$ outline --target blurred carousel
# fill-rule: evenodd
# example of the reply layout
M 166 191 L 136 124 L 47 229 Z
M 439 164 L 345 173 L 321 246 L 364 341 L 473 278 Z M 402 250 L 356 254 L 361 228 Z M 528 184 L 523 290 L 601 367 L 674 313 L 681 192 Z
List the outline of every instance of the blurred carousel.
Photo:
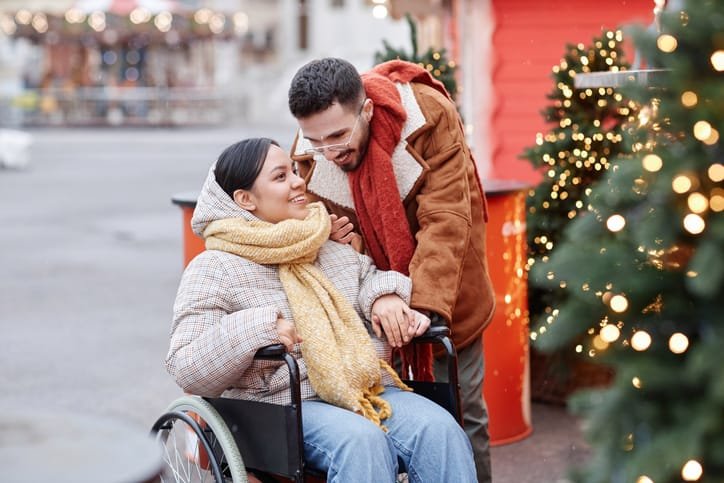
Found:
M 9 96 L 5 92 L 6 107 L 19 116 L 21 125 L 168 125 L 215 124 L 224 122 L 235 107 L 222 87 L 218 77 L 218 57 L 225 52 L 233 59 L 242 46 L 249 29 L 248 15 L 244 12 L 223 12 L 204 7 L 200 2 L 165 0 L 84 0 L 64 1 L 10 0 L 0 2 L 0 31 L 13 42 L 13 48 L 24 61 L 19 68 L 20 90 Z

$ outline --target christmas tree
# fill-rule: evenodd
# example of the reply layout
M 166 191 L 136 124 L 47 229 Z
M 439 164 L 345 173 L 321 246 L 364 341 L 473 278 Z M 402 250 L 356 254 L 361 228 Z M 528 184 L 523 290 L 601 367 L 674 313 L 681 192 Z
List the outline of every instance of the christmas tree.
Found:
M 446 49 L 437 50 L 430 48 L 420 55 L 418 49 L 417 27 L 413 19 L 410 14 L 405 14 L 410 30 L 412 52 L 408 54 L 404 49 L 397 49 L 393 47 L 385 40 L 383 40 L 384 51 L 375 53 L 374 60 L 376 64 L 391 60 L 403 60 L 416 63 L 428 70 L 434 78 L 442 82 L 451 97 L 455 100 L 457 92 L 457 85 L 455 77 L 456 65 L 454 61 L 447 59 Z
M 627 68 L 621 47 L 622 31 L 605 31 L 588 46 L 569 44 L 559 64 L 553 67 L 554 88 L 548 97 L 552 102 L 542 113 L 545 120 L 554 126 L 547 134 L 538 133 L 535 146 L 527 149 L 522 156 L 543 173 L 543 179 L 527 198 L 527 230 L 529 253 L 529 265 L 547 261 L 557 248 L 563 229 L 582 212 L 586 211 L 588 194 L 593 184 L 605 173 L 611 161 L 624 149 L 622 141 L 623 126 L 632 114 L 633 105 L 611 88 L 575 89 L 574 81 L 576 74 L 603 71 L 619 72 Z M 565 283 L 553 288 L 529 285 L 529 307 L 534 329 L 531 333 L 534 349 L 537 338 L 545 335 L 547 324 L 558 312 L 558 306 L 566 299 Z M 564 397 L 573 385 L 571 372 L 564 372 L 567 367 L 572 367 L 577 354 L 572 347 L 566 347 L 547 359 L 546 364 L 533 364 L 534 380 L 541 378 Z M 557 378 L 558 384 L 549 384 Z M 548 399 L 557 399 L 558 393 Z M 540 377 L 536 371 L 542 371 Z
M 721 83 L 724 66 L 724 2 L 720 0 L 691 0 L 670 3 L 661 16 L 660 29 L 634 29 L 633 34 L 637 48 L 650 65 L 667 69 L 664 83 L 654 86 L 631 85 L 622 89 L 624 95 L 649 108 L 641 123 L 645 129 L 628 132 L 635 158 L 615 161 L 601 180 L 591 189 L 589 212 L 577 217 L 564 232 L 564 237 L 547 263 L 535 264 L 530 278 L 555 290 L 565 283 L 567 297 L 538 345 L 552 350 L 582 338 L 579 349 L 615 367 L 617 377 L 608 389 L 582 392 L 571 400 L 572 408 L 583 415 L 594 453 L 589 463 L 574 474 L 575 481 L 656 483 L 685 481 L 724 482 L 724 278 L 724 186 L 724 157 L 719 137 L 724 127 L 724 90 Z

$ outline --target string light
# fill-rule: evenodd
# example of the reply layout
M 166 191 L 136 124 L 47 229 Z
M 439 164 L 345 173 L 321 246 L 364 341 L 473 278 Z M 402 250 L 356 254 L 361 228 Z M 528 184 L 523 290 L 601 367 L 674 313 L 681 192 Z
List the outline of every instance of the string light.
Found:
M 667 53 L 671 53 L 675 51 L 678 45 L 677 39 L 671 35 L 667 34 L 661 34 L 657 39 L 657 47 L 663 52 Z
M 693 183 L 691 179 L 688 175 L 678 175 L 673 179 L 672 184 L 672 188 L 676 193 L 681 194 L 688 192 L 692 187 Z
M 637 478 L 636 483 L 655 483 L 649 477 L 645 475 L 642 475 Z
M 600 336 L 602 340 L 608 343 L 613 343 L 620 337 L 620 331 L 615 325 L 609 324 L 603 327 L 600 332 Z
M 606 225 L 608 229 L 612 232 L 619 232 L 624 228 L 626 224 L 626 220 L 622 215 L 618 214 L 614 214 L 607 219 Z
M 684 227 L 688 232 L 692 234 L 697 235 L 703 232 L 706 226 L 704 219 L 700 216 L 694 213 L 690 213 L 685 216 L 683 222 Z
M 658 172 L 663 166 L 663 162 L 661 158 L 655 154 L 647 154 L 642 160 L 642 164 L 645 170 L 652 172 Z
M 708 168 L 707 172 L 710 179 L 714 182 L 721 182 L 724 178 L 724 165 L 718 163 L 714 163 Z
M 628 307 L 628 301 L 625 296 L 618 294 L 620 295 L 615 295 L 611 297 L 609 305 L 614 312 L 621 313 L 626 311 Z
M 688 339 L 685 334 L 679 333 L 674 333 L 669 339 L 669 348 L 672 352 L 676 354 L 680 354 L 686 351 L 688 347 L 689 343 Z
M 701 213 L 705 212 L 708 208 L 708 199 L 701 193 L 696 192 L 691 194 L 690 194 L 687 200 L 687 203 L 690 210 L 695 213 Z
M 644 351 L 650 347 L 652 340 L 651 336 L 645 331 L 641 330 L 636 332 L 635 332 L 631 338 L 631 346 L 637 351 Z
M 681 97 L 681 101 L 683 106 L 690 108 L 695 107 L 698 102 L 698 97 L 695 92 L 689 91 L 685 91 Z
M 635 376 L 632 379 L 632 384 L 635 388 L 640 389 L 642 386 L 642 382 L 640 378 Z
M 683 465 L 681 472 L 682 478 L 686 481 L 698 481 L 703 474 L 703 469 L 701 465 L 698 461 L 694 460 L 689 460 Z
M 715 188 L 712 192 L 711 199 L 710 197 L 709 203 L 710 209 L 714 212 L 719 212 L 724 211 L 724 190 L 719 188 Z
M 711 136 L 712 132 L 712 126 L 706 121 L 702 120 L 697 122 L 696 122 L 693 128 L 694 135 L 698 140 L 703 141 L 707 140 Z
M 721 72 L 724 68 L 724 50 L 717 50 L 711 55 L 710 60 L 712 65 L 716 71 Z

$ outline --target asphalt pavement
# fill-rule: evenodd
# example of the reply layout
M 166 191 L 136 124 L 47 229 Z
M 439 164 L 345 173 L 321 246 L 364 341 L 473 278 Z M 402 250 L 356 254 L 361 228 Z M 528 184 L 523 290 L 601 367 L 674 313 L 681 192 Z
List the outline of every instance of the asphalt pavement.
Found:
M 0 394 L 0 411 L 9 408 L 74 411 L 116 420 L 145 433 L 169 402 L 182 393 L 163 368 L 175 294 L 183 267 L 181 210 L 170 202 L 172 194 L 199 189 L 211 164 L 225 146 L 246 137 L 263 135 L 276 138 L 287 148 L 293 132 L 290 126 L 237 126 L 220 129 L 50 129 L 29 131 L 33 136 L 28 165 L 22 169 L 0 169 Z M 533 434 L 520 442 L 492 448 L 494 482 L 499 483 L 564 482 L 565 468 L 588 455 L 577 421 L 560 406 L 533 404 Z

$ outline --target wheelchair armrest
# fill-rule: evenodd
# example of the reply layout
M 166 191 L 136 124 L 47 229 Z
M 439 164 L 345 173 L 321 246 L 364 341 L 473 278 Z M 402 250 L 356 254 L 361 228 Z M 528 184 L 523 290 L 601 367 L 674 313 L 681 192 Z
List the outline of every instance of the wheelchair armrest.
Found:
M 286 347 L 282 344 L 275 344 L 260 348 L 256 353 L 254 357 L 256 359 L 272 359 L 281 360 L 287 352 Z
M 450 334 L 450 329 L 445 326 L 435 325 L 431 325 L 426 332 L 421 335 L 414 338 L 413 339 L 414 342 L 435 342 L 440 341 L 444 337 L 448 337 Z
M 295 358 L 287 350 L 283 344 L 274 344 L 269 346 L 263 347 L 257 350 L 253 359 L 262 360 L 277 360 L 284 361 L 289 370 L 291 398 L 293 407 L 301 407 L 300 375 L 299 371 L 299 367 Z

